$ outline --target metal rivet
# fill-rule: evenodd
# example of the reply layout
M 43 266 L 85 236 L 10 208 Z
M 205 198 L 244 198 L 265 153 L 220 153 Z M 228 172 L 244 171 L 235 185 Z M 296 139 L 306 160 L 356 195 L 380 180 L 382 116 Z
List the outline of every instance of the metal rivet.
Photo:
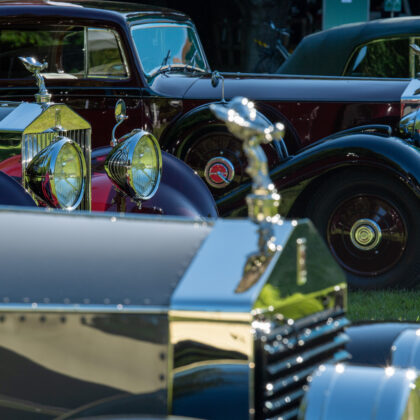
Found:
M 65 316 L 61 316 L 63 317 L 60 317 L 60 321 L 63 323 L 67 322 L 66 321 L 66 317 Z
M 46 323 L 46 317 L 45 316 L 41 316 L 40 318 L 40 322 L 44 323 L 45 321 Z
M 160 381 L 164 381 L 165 380 L 165 376 L 166 375 L 163 374 L 159 375 L 159 379 Z
M 166 356 L 165 353 L 160 353 L 159 356 L 162 361 L 165 360 Z

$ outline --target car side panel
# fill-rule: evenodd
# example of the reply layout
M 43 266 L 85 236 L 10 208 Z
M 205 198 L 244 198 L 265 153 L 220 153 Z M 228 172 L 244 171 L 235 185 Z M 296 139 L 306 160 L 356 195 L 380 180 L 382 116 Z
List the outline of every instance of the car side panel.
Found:
M 334 171 L 347 167 L 352 167 L 356 170 L 361 167 L 386 171 L 404 183 L 415 196 L 420 197 L 420 169 L 418 163 L 418 157 L 419 149 L 397 138 L 362 134 L 355 134 L 321 141 L 304 149 L 296 155 L 291 157 L 270 173 L 271 177 L 282 196 L 280 210 L 282 215 L 289 215 L 300 197 L 309 198 L 312 185 L 321 177 L 325 175 L 331 176 Z M 220 215 L 243 214 L 245 209 L 245 195 L 250 191 L 250 185 L 243 185 L 241 189 L 218 201 Z M 303 194 L 309 191 L 308 195 Z

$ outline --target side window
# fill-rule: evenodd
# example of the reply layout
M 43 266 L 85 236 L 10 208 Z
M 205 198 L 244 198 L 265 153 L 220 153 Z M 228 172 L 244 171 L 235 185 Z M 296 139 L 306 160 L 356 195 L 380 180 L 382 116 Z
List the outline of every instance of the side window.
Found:
M 87 33 L 87 43 L 88 77 L 127 78 L 128 74 L 122 55 L 116 35 L 113 31 L 105 29 L 88 28 Z
M 411 37 L 409 38 L 392 38 L 376 40 L 358 47 L 353 53 L 344 71 L 344 76 L 365 77 L 392 78 L 406 78 L 413 77 L 416 71 L 415 66 L 419 67 L 412 55 L 409 48 L 409 44 L 414 42 L 419 39 Z
M 48 61 L 50 65 L 50 53 L 54 44 L 53 34 L 49 31 L 1 29 L 0 32 L 0 79 L 19 78 L 30 78 L 32 77 L 19 60 L 18 56 L 35 56 L 40 62 Z M 50 71 L 49 67 L 46 71 Z
M 48 62 L 48 68 L 43 72 L 47 79 L 97 78 L 124 79 L 129 76 L 117 34 L 113 30 L 95 28 L 50 26 L 42 30 L 25 28 L 19 29 L 0 29 L 0 79 L 20 79 L 32 77 L 19 60 L 18 56 L 32 56 L 41 62 Z

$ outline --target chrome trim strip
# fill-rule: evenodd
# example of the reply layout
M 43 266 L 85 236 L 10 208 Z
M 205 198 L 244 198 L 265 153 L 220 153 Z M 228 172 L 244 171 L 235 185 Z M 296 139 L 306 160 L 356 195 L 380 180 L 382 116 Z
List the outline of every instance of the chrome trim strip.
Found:
M 26 303 L 22 304 L 18 303 L 0 303 L 0 313 L 13 312 L 42 312 L 51 313 L 55 312 L 70 313 L 135 313 L 158 314 L 168 314 L 168 308 L 164 307 L 132 306 L 120 304 L 116 305 L 101 305 L 79 304 L 57 304 L 35 303 Z

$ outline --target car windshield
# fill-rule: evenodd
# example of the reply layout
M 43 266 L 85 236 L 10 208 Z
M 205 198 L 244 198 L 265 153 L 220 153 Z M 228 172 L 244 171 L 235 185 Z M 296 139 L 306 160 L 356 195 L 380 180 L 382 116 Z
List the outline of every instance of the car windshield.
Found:
M 146 24 L 135 26 L 132 30 L 132 34 L 146 77 L 152 77 L 161 71 L 171 69 L 171 70 L 180 69 L 186 71 L 190 69 L 203 72 L 207 71 L 206 63 L 201 51 L 200 45 L 194 30 L 190 26 L 178 24 L 164 23 L 158 23 L 154 24 Z

